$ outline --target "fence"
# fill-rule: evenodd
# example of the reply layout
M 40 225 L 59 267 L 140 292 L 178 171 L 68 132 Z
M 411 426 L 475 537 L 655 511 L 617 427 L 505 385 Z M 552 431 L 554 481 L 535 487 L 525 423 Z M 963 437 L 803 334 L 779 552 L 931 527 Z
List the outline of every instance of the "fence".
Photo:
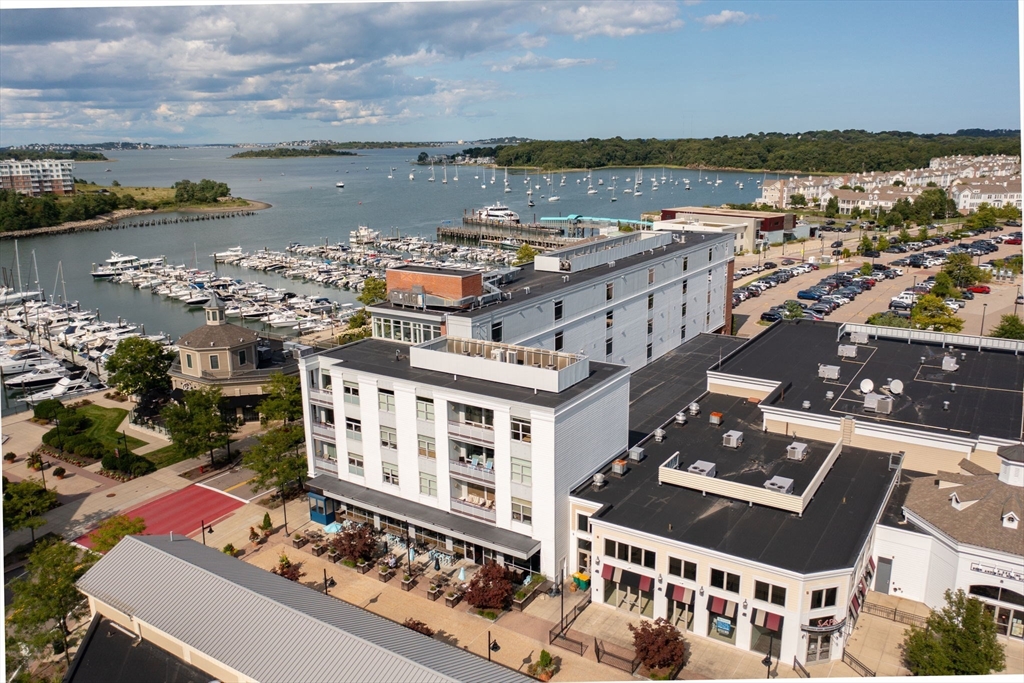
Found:
M 804 666 L 800 663 L 798 659 L 794 655 L 793 667 L 798 677 L 805 678 L 811 678 L 810 674 Z
M 562 616 L 559 623 L 549 630 L 549 644 L 554 644 L 583 656 L 587 645 L 581 641 L 569 637 L 566 633 L 579 615 L 591 603 L 591 597 L 588 591 L 584 600 L 578 603 L 571 609 L 569 613 Z
M 876 673 L 867 667 L 844 649 L 843 656 L 843 661 L 851 667 L 858 674 L 863 677 L 875 677 Z
M 927 622 L 927 618 L 916 614 L 910 613 L 868 602 L 865 602 L 862 608 L 864 612 L 900 623 L 922 627 L 926 626 Z
M 605 663 L 619 669 L 627 672 L 631 675 L 640 667 L 640 660 L 634 656 L 632 659 L 618 655 L 612 652 L 608 651 L 600 640 L 595 637 L 595 654 L 599 663 Z

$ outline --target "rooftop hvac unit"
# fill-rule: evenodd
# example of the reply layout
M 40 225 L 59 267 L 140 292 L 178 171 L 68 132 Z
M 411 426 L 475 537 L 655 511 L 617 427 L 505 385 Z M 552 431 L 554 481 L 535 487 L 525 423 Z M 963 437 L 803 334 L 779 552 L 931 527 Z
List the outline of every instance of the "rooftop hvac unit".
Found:
M 709 419 L 709 423 L 713 425 L 721 425 L 723 420 L 723 413 L 715 411 L 710 413 Z
M 839 345 L 838 350 L 838 356 L 845 358 L 856 358 L 857 354 L 857 345 Z
M 491 359 L 498 361 L 505 361 L 505 350 L 500 348 L 496 348 L 491 351 Z
M 636 462 L 640 462 L 645 458 L 644 452 L 644 448 L 637 446 L 635 446 L 629 449 L 629 460 Z
M 866 344 L 869 340 L 868 333 L 864 332 L 850 332 L 850 341 L 855 344 Z
M 604 474 L 600 473 L 595 473 L 593 476 L 592 486 L 597 489 L 603 488 L 607 484 L 606 479 Z
M 675 422 L 678 424 L 687 424 L 687 418 L 685 412 L 681 411 L 675 415 Z
M 716 475 L 716 467 L 715 463 L 699 460 L 691 464 L 686 471 L 692 474 L 714 478 Z
M 891 414 L 894 403 L 894 398 L 887 396 L 882 396 L 878 398 L 875 412 L 881 414 Z
M 819 364 L 818 373 L 819 378 L 838 380 L 840 375 L 840 367 L 833 365 Z
M 612 462 L 612 473 L 618 475 L 624 475 L 628 469 L 628 465 L 627 460 L 619 459 Z
M 878 402 L 881 397 L 881 395 L 873 393 L 868 393 L 864 395 L 864 401 L 863 406 L 865 410 L 877 411 Z
M 731 430 L 723 435 L 723 445 L 730 448 L 739 448 L 743 441 L 743 432 L 735 430 Z
M 787 448 L 787 460 L 803 461 L 807 456 L 808 445 L 806 443 L 798 442 L 792 442 Z
M 663 442 L 666 434 L 665 430 L 659 428 L 654 431 L 654 435 L 656 442 L 660 443 Z
M 700 405 L 696 402 L 692 402 L 688 407 L 688 411 L 691 416 L 696 416 L 700 414 Z
M 942 370 L 949 372 L 956 371 L 959 366 L 956 361 L 955 357 L 949 356 L 944 356 L 942 362 Z
M 792 479 L 776 475 L 764 483 L 764 487 L 769 490 L 785 494 L 793 494 L 793 485 L 794 483 Z

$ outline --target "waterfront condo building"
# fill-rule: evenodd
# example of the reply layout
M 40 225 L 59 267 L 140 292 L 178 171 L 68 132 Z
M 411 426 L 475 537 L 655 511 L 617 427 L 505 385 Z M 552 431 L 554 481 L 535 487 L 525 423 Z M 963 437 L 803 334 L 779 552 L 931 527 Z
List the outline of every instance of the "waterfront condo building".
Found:
M 73 161 L 46 159 L 42 160 L 0 160 L 0 190 L 9 190 L 25 195 L 38 197 L 45 194 L 66 195 L 74 194 Z

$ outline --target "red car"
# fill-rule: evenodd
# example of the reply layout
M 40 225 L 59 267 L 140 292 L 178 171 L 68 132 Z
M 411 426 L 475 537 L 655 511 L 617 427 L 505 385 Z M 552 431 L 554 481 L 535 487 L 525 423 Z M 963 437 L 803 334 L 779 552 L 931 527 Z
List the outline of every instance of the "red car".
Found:
M 986 285 L 974 285 L 967 288 L 967 291 L 978 294 L 989 294 L 991 291 L 990 287 Z
M 1009 238 L 1004 241 L 1005 244 L 1012 245 L 1022 245 L 1022 239 L 1018 237 L 1016 238 Z

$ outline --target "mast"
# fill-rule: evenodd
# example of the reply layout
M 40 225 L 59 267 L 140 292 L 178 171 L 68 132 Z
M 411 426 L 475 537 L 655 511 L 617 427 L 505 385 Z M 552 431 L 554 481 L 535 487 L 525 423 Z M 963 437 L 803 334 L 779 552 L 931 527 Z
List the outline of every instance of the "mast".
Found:
M 18 281 L 17 286 L 17 290 L 19 293 L 23 291 L 22 288 L 22 275 L 20 267 L 20 258 L 18 250 L 18 240 L 15 240 L 16 267 L 17 271 L 17 277 Z

